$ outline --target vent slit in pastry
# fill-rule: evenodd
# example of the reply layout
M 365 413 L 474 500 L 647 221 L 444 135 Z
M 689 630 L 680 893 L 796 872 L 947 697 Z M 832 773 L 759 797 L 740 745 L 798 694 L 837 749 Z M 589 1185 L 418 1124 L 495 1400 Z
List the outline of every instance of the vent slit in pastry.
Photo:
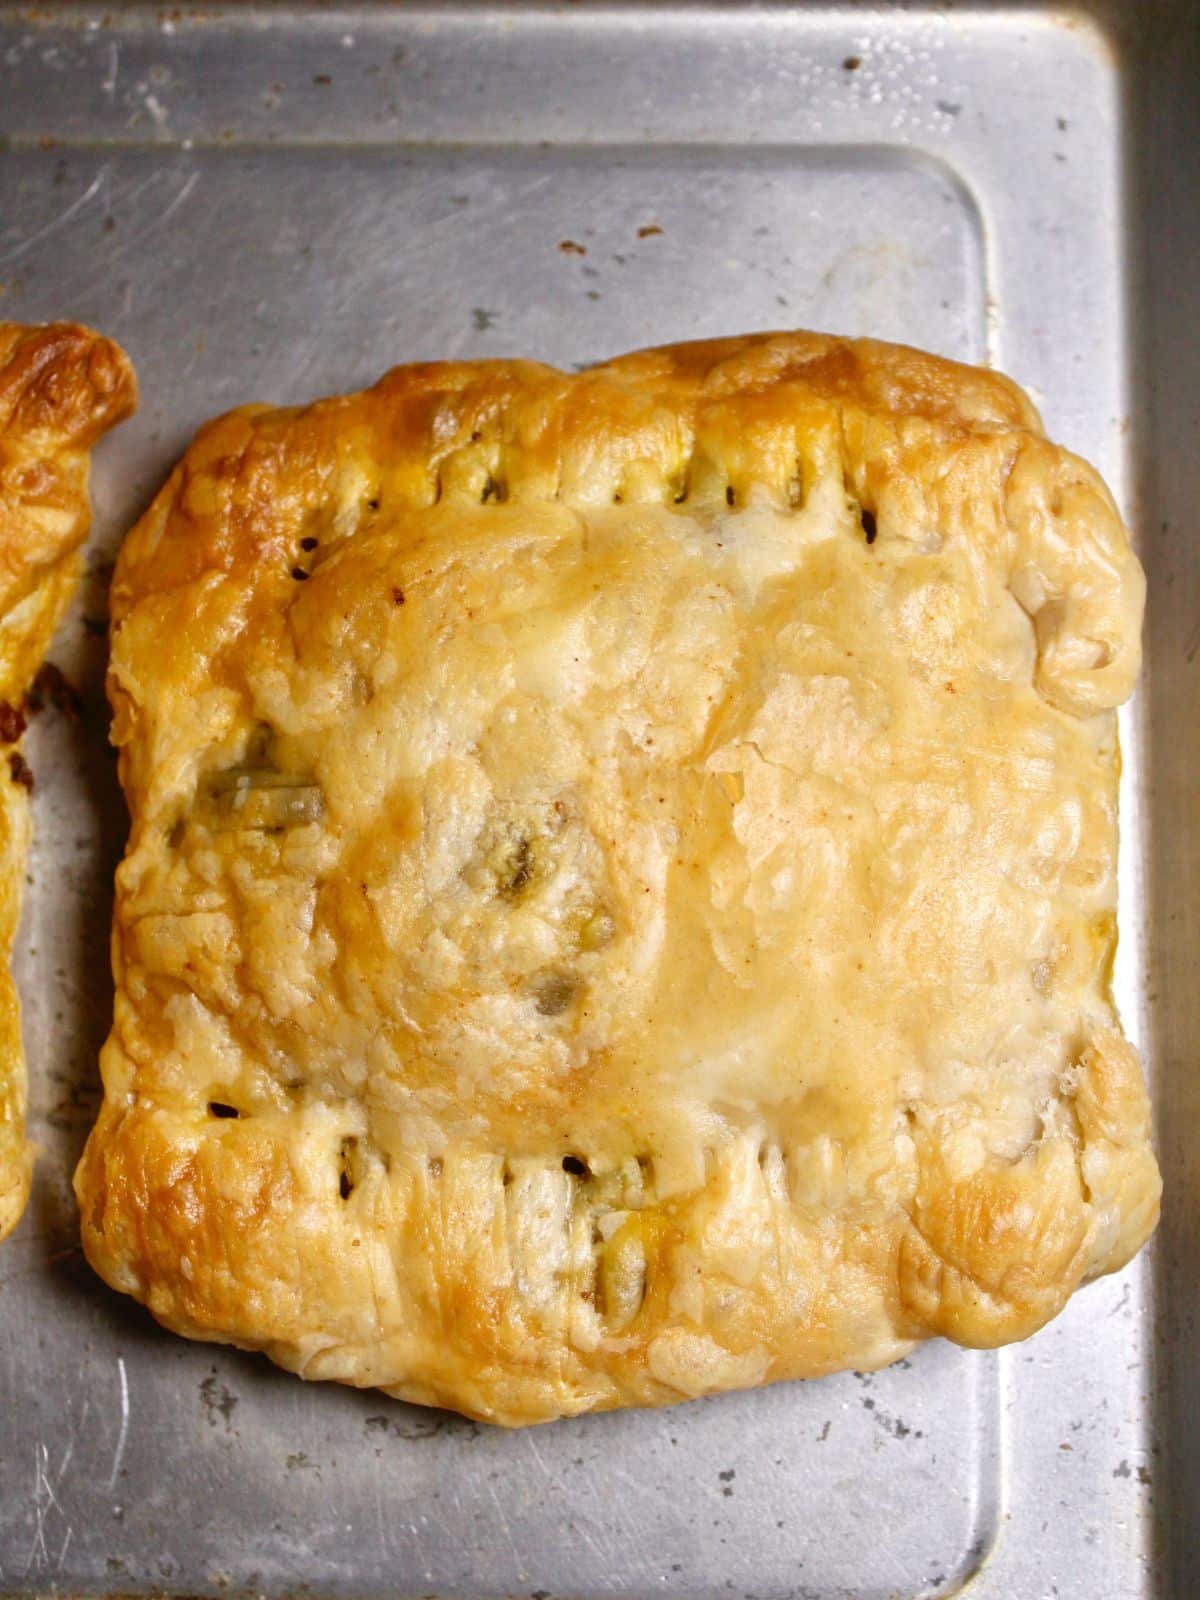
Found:
M 338 1189 L 340 1198 L 344 1201 L 349 1199 L 357 1186 L 357 1139 L 350 1137 L 342 1141 L 339 1157 Z

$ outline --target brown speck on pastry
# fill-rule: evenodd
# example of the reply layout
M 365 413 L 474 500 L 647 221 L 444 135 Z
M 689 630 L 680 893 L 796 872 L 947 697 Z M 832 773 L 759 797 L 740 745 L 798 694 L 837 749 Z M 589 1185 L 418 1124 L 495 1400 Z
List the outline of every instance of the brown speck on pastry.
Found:
M 47 661 L 40 667 L 26 698 L 27 705 L 34 714 L 40 713 L 47 704 L 74 721 L 78 721 L 83 711 L 83 701 L 78 691 L 55 662 Z

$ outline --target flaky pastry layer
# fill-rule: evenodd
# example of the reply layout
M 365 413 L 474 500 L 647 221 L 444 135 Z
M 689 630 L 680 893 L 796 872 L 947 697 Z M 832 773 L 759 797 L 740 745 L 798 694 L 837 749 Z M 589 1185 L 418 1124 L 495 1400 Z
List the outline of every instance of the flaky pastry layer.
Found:
M 25 1137 L 26 1076 L 17 996 L 10 969 L 30 834 L 29 796 L 30 772 L 20 752 L 24 698 L 79 578 L 79 550 L 91 524 L 88 485 L 90 449 L 103 433 L 135 408 L 136 389 L 131 365 L 117 345 L 73 323 L 31 327 L 0 321 L 0 1240 L 20 1218 L 28 1192 L 33 1157 Z
M 204 428 L 124 547 L 114 582 L 111 699 L 133 829 L 116 890 L 114 1027 L 102 1058 L 106 1100 L 77 1176 L 86 1251 L 100 1273 L 182 1334 L 263 1349 L 283 1365 L 510 1424 L 889 1362 L 931 1334 L 983 1346 L 1025 1336 L 1056 1313 L 1080 1281 L 1123 1264 L 1153 1228 L 1159 1191 L 1139 1062 L 1120 1032 L 1107 989 L 1115 939 L 1116 707 L 1137 672 L 1144 580 L 1108 492 L 1088 465 L 1046 441 L 1029 401 L 1005 378 L 879 343 L 784 333 L 642 352 L 575 376 L 523 362 L 397 368 L 368 391 L 295 410 L 244 408 Z

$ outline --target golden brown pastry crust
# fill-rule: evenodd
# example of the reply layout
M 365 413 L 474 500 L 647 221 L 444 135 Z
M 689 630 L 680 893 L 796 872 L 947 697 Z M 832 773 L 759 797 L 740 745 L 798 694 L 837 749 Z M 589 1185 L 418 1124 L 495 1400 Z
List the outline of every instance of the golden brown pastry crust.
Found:
M 33 1157 L 24 1137 L 25 1073 L 18 1002 L 10 968 L 29 838 L 28 770 L 20 753 L 23 699 L 76 585 L 79 572 L 78 550 L 89 528 L 88 470 L 90 449 L 100 436 L 135 407 L 136 391 L 131 365 L 117 345 L 74 323 L 29 327 L 0 321 L 0 1240 L 15 1226 L 26 1200 Z
M 641 352 L 574 377 L 528 363 L 438 364 L 394 370 L 369 391 L 296 410 L 245 408 L 205 427 L 123 549 L 114 583 L 111 695 L 133 830 L 116 892 L 114 1026 L 102 1059 L 107 1098 L 77 1175 L 86 1252 L 100 1273 L 181 1333 L 262 1349 L 285 1366 L 510 1423 L 888 1362 L 933 1333 L 982 1346 L 1025 1336 L 1055 1313 L 1080 1281 L 1123 1263 L 1153 1228 L 1159 1196 L 1141 1074 L 1107 994 L 1115 931 L 1116 717 L 1138 669 L 1143 577 L 1107 491 L 1090 467 L 1046 441 L 1027 398 L 1004 378 L 880 343 L 784 334 Z

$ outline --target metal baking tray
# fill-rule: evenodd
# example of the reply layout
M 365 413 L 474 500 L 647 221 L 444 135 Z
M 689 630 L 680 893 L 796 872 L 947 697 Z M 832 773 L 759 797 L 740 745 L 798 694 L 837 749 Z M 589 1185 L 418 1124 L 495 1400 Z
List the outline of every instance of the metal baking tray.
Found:
M 1200 1593 L 1200 1247 L 1194 999 L 1200 950 L 1200 645 L 1198 286 L 1200 12 L 1195 5 L 675 8 L 146 7 L 0 6 L 0 317 L 86 319 L 125 342 L 142 378 L 142 412 L 99 451 L 89 581 L 53 652 L 82 696 L 78 716 L 46 711 L 30 734 L 37 828 L 18 958 L 40 1159 L 28 1217 L 0 1254 L 0 1593 L 308 1596 L 743 1597 L 747 1600 L 968 1594 L 976 1600 L 1112 1600 Z M 1008 369 L 1034 391 L 1052 432 L 1098 463 L 1138 530 L 1151 587 L 1147 676 L 1123 728 L 1125 759 L 1118 998 L 1154 1080 L 1168 1192 L 1157 1249 L 1078 1297 L 1058 1322 L 1024 1345 L 995 1355 L 931 1344 L 893 1370 L 509 1434 L 336 1387 L 306 1386 L 255 1357 L 175 1340 L 92 1278 L 81 1257 L 68 1179 L 97 1102 L 96 1054 L 109 1020 L 108 888 L 124 830 L 102 703 L 104 588 L 118 539 L 202 418 L 244 399 L 292 401 L 367 381 L 398 360 L 511 353 L 578 365 L 639 344 L 792 324 L 880 335 Z

